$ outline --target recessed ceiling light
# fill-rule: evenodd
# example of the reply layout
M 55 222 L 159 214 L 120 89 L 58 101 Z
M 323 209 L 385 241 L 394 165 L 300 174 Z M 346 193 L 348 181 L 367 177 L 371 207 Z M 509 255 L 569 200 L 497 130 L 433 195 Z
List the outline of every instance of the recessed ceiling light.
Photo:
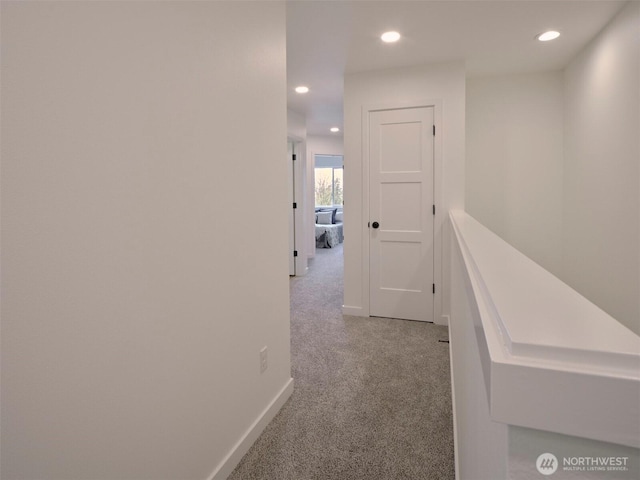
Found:
M 536 36 L 536 39 L 543 42 L 552 40 L 558 38 L 561 34 L 557 31 L 547 31 L 543 33 Z
M 341 130 L 337 127 L 333 127 L 329 129 L 331 130 L 330 131 L 335 133 L 340 131 Z
M 391 43 L 396 42 L 400 39 L 401 35 L 398 32 L 394 31 L 390 31 L 383 33 L 380 38 L 381 38 L 383 42 L 387 43 Z
M 299 86 L 295 88 L 295 92 L 303 94 L 309 92 L 309 88 L 306 86 Z

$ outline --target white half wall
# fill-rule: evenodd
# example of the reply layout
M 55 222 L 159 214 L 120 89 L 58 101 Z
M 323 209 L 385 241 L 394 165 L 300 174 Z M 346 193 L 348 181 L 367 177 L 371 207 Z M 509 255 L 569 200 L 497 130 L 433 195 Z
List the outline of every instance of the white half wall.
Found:
M 221 478 L 291 392 L 287 242 L 285 7 L 279 2 L 1 2 L 2 134 L 2 270 L 1 409 L 2 477 L 9 479 L 201 479 Z M 261 231 L 270 233 L 269 253 L 255 246 Z M 268 370 L 260 375 L 259 351 L 268 346 Z M 256 214 L 256 199 L 273 207 L 268 216 Z
M 640 182 L 640 2 L 629 2 L 600 34 L 570 63 L 565 72 L 565 123 L 563 236 L 563 280 L 635 332 L 640 334 Z
M 345 113 L 344 144 L 345 166 L 344 208 L 345 222 L 344 228 L 345 236 L 345 294 L 343 310 L 345 314 L 368 316 L 368 279 L 362 274 L 365 266 L 363 251 L 368 252 L 368 244 L 363 235 L 363 226 L 370 220 L 364 217 L 364 209 L 368 202 L 363 181 L 362 111 L 367 106 L 402 106 L 428 101 L 438 101 L 441 109 L 436 115 L 441 115 L 438 127 L 441 136 L 435 140 L 441 153 L 440 159 L 436 158 L 436 178 L 442 178 L 441 191 L 436 191 L 436 236 L 442 240 L 442 254 L 435 262 L 439 267 L 443 288 L 437 289 L 435 319 L 439 323 L 446 324 L 446 316 L 449 310 L 449 234 L 447 212 L 451 209 L 464 209 L 465 129 L 465 71 L 463 62 L 349 74 L 345 77 Z
M 452 305 L 449 329 L 451 345 L 452 388 L 456 448 L 457 478 L 473 480 L 525 480 L 542 478 L 536 466 L 537 457 L 546 452 L 556 455 L 559 465 L 553 478 L 568 479 L 640 478 L 638 444 L 640 379 L 637 367 L 640 338 L 607 314 L 491 232 L 466 213 L 451 212 L 456 236 L 452 248 Z M 580 468 L 578 463 L 566 463 L 577 457 L 619 458 L 620 472 L 609 471 L 602 466 Z
M 561 71 L 531 74 L 471 78 L 467 79 L 466 102 L 466 210 L 487 227 L 546 269 L 557 275 L 561 273 L 562 255 L 563 110 L 563 81 Z

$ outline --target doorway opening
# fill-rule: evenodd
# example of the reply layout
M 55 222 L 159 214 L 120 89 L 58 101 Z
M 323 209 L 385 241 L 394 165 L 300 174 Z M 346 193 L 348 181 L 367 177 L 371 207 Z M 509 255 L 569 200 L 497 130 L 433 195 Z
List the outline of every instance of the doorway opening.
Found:
M 341 247 L 344 240 L 344 160 L 342 155 L 327 155 L 315 154 L 314 160 L 315 241 L 316 250 Z
M 340 304 L 338 308 L 342 308 L 344 269 L 343 243 L 344 239 L 344 155 L 328 154 L 313 154 L 313 174 L 312 178 L 314 206 L 313 216 L 314 226 L 314 254 L 309 266 L 315 278 L 326 287 L 322 290 L 339 288 L 340 293 Z

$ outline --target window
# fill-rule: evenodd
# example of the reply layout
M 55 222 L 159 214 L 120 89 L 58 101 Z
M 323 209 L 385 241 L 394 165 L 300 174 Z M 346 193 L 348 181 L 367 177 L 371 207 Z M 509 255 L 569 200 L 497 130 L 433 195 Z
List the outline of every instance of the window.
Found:
M 343 167 L 315 167 L 315 206 L 330 206 L 343 204 Z

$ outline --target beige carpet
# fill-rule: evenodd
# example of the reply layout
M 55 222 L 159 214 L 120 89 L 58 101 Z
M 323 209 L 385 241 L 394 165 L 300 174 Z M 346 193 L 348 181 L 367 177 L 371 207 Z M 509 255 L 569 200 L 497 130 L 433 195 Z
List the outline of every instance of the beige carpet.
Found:
M 272 480 L 334 480 L 455 479 L 448 344 L 437 341 L 447 339 L 447 328 L 426 323 L 377 318 L 348 317 L 341 314 L 343 284 L 342 279 L 342 245 L 332 249 L 318 249 L 307 276 L 291 278 L 292 375 L 296 384 L 293 395 L 243 459 L 229 478 L 233 480 L 267 479 Z

